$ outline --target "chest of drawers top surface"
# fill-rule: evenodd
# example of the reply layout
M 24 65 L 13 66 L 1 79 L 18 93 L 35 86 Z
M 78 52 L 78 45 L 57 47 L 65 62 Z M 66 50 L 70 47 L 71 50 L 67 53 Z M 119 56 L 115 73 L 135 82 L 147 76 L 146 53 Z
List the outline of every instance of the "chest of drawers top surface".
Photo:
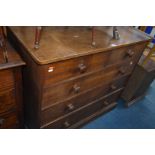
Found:
M 91 30 L 85 27 L 71 27 L 67 28 L 61 27 L 43 27 L 42 32 L 41 30 L 40 48 L 38 49 L 34 49 L 35 27 L 9 27 L 9 31 L 11 31 L 17 38 L 27 51 L 32 57 L 36 63 L 41 64 L 47 64 L 59 61 L 77 57 L 92 54 L 109 50 L 115 48 L 117 48 L 140 42 L 145 42 L 150 40 L 151 38 L 135 29 L 130 27 L 118 27 L 118 30 L 121 36 L 119 40 L 114 40 L 112 36 L 112 27 L 96 27 L 95 30 L 95 34 L 94 36 L 96 44 L 94 48 L 91 44 L 92 39 L 91 35 Z

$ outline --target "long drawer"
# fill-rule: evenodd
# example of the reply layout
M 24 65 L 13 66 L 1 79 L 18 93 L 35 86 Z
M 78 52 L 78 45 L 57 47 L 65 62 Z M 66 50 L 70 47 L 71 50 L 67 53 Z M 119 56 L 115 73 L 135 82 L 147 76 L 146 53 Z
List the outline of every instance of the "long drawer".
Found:
M 139 57 L 145 46 L 145 44 L 139 44 L 137 45 L 133 45 L 129 47 L 124 47 L 117 49 L 113 50 L 90 55 L 76 58 L 59 62 L 54 63 L 47 65 L 44 66 L 45 83 L 45 87 L 53 83 L 60 81 L 77 76 L 83 75 L 83 74 L 95 71 L 96 70 L 102 69 L 110 65 L 116 64 L 116 62 L 119 62 L 123 60 L 126 61 L 137 60 L 138 56 Z
M 65 115 L 70 113 L 87 104 L 112 92 L 124 87 L 125 84 L 128 78 L 128 76 L 125 76 L 117 80 L 115 80 L 110 83 L 105 85 L 101 85 L 84 93 L 81 93 L 75 97 L 71 98 L 57 104 L 53 105 L 52 106 L 45 109 L 42 109 L 41 116 L 41 124 L 45 124 L 57 118 Z
M 115 93 L 108 95 L 110 96 L 99 98 L 101 99 L 96 100 L 85 106 L 80 108 L 75 111 L 64 117 L 61 117 L 57 119 L 52 122 L 50 122 L 42 126 L 41 128 L 71 128 L 76 126 L 76 127 L 84 123 L 86 119 L 86 121 L 87 121 L 100 114 L 108 111 L 114 107 L 116 106 L 115 100 L 116 101 L 120 95 L 122 89 L 119 89 L 121 90 L 117 90 Z M 78 124 L 77 126 L 75 125 Z
M 0 115 L 0 129 L 6 129 L 13 128 L 17 128 L 19 124 L 18 117 L 16 112 L 11 112 L 7 114 Z
M 71 97 L 75 96 L 80 93 L 87 91 L 90 89 L 97 87 L 95 86 L 103 85 L 107 84 L 115 79 L 117 79 L 125 75 L 126 75 L 130 74 L 134 66 L 134 64 L 130 65 L 129 63 L 131 62 L 125 62 L 124 64 L 120 63 L 121 64 L 114 65 L 103 70 L 96 72 L 92 74 L 88 74 L 88 75 L 66 81 L 61 84 L 57 84 L 53 86 L 46 88 L 42 91 L 44 91 L 43 96 L 42 107 L 46 107 L 56 103 L 57 102 L 59 102 Z
M 2 94 L 0 94 L 0 114 L 3 113 L 7 112 L 7 111 L 11 110 L 16 107 L 15 94 L 15 90 L 13 89 L 9 91 Z

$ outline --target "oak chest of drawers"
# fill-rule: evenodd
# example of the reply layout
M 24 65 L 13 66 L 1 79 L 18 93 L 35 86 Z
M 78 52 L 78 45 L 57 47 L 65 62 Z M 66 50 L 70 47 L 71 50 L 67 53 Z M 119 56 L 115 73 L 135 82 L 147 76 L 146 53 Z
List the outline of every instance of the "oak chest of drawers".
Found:
M 128 27 L 119 27 L 119 30 L 121 38 L 117 40 L 112 39 L 112 27 L 97 27 L 95 33 L 95 38 L 96 46 L 91 46 L 91 34 L 90 30 L 84 27 L 72 27 L 68 28 L 58 27 L 44 27 L 42 31 L 40 43 L 40 48 L 34 50 L 34 27 L 9 27 L 8 32 L 9 38 L 14 45 L 16 47 L 27 64 L 23 71 L 24 81 L 24 94 L 25 116 L 25 123 L 28 128 L 78 128 L 78 127 L 99 115 L 110 110 L 116 106 L 116 101 L 119 97 L 126 83 L 141 55 L 146 45 L 150 38 L 136 30 Z
M 2 47 L 0 47 L 0 129 L 4 129 L 21 128 L 23 124 L 23 120 L 22 97 L 22 80 L 21 67 L 25 64 L 21 59 L 17 53 L 7 41 L 6 45 L 8 58 L 8 62 L 5 62 L 3 55 Z

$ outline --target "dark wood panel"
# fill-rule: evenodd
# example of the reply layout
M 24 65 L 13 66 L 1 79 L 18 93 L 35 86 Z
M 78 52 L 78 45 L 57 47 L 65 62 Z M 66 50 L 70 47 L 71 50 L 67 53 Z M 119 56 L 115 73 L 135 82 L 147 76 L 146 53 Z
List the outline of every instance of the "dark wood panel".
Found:
M 19 123 L 17 113 L 15 112 L 11 112 L 8 114 L 0 115 L 0 129 L 4 129 L 17 128 L 19 127 Z
M 7 92 L 5 92 L 5 93 L 0 95 L 0 113 L 3 113 L 10 110 L 14 108 L 16 108 L 15 92 L 15 90 L 14 89 L 12 90 L 11 90 Z
M 106 97 L 101 98 L 89 104 L 84 107 L 79 108 L 78 110 L 71 113 L 67 116 L 60 118 L 57 119 L 52 122 L 51 122 L 41 127 L 44 128 L 58 128 L 56 129 L 63 128 L 68 128 L 80 121 L 94 114 L 96 112 L 105 109 L 105 112 L 112 108 L 112 107 L 116 106 L 116 103 L 114 101 L 119 97 L 120 93 L 120 91 L 118 91 L 113 94 Z
M 145 93 L 147 92 L 148 88 L 154 79 L 155 77 L 155 68 L 150 70 L 145 68 L 140 65 L 136 65 L 135 69 L 134 69 L 133 73 L 129 79 L 123 92 L 121 96 L 122 98 L 125 102 L 127 106 L 129 106 L 141 98 L 144 97 Z M 154 65 L 155 67 L 155 62 Z M 151 69 L 151 64 L 150 67 Z
M 12 90 L 14 87 L 14 76 L 12 71 L 8 70 L 3 70 L 1 71 L 0 72 L 0 94 L 7 91 Z
M 15 95 L 16 105 L 17 109 L 16 107 L 17 117 L 18 115 L 19 126 L 20 128 L 24 128 L 24 121 L 23 106 L 23 85 L 22 74 L 22 70 L 21 66 L 19 67 L 13 69 L 13 70 L 15 81 Z
M 23 46 L 23 45 L 19 43 L 17 39 L 8 32 L 8 37 L 10 41 L 13 45 L 14 47 L 19 53 L 23 59 L 26 63 L 26 65 L 23 69 L 23 88 L 24 86 L 23 92 L 24 110 L 24 122 L 28 128 L 39 128 L 40 126 L 40 106 L 42 99 L 42 90 L 44 78 L 44 73 L 43 66 L 39 65 L 36 64 L 31 58 L 26 50 Z

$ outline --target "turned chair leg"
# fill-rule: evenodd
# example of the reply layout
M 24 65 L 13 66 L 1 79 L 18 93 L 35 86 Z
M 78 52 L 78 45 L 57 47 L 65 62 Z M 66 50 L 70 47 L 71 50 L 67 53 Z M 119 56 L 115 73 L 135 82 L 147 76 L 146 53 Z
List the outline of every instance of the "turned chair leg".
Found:
M 118 40 L 120 39 L 120 35 L 116 26 L 113 26 L 113 39 Z
M 95 40 L 94 39 L 95 31 L 95 27 L 93 25 L 92 30 L 92 46 L 95 46 L 96 44 Z
M 37 26 L 35 32 L 35 39 L 34 48 L 37 49 L 39 48 L 40 39 L 41 33 L 42 26 L 41 28 L 41 26 Z

